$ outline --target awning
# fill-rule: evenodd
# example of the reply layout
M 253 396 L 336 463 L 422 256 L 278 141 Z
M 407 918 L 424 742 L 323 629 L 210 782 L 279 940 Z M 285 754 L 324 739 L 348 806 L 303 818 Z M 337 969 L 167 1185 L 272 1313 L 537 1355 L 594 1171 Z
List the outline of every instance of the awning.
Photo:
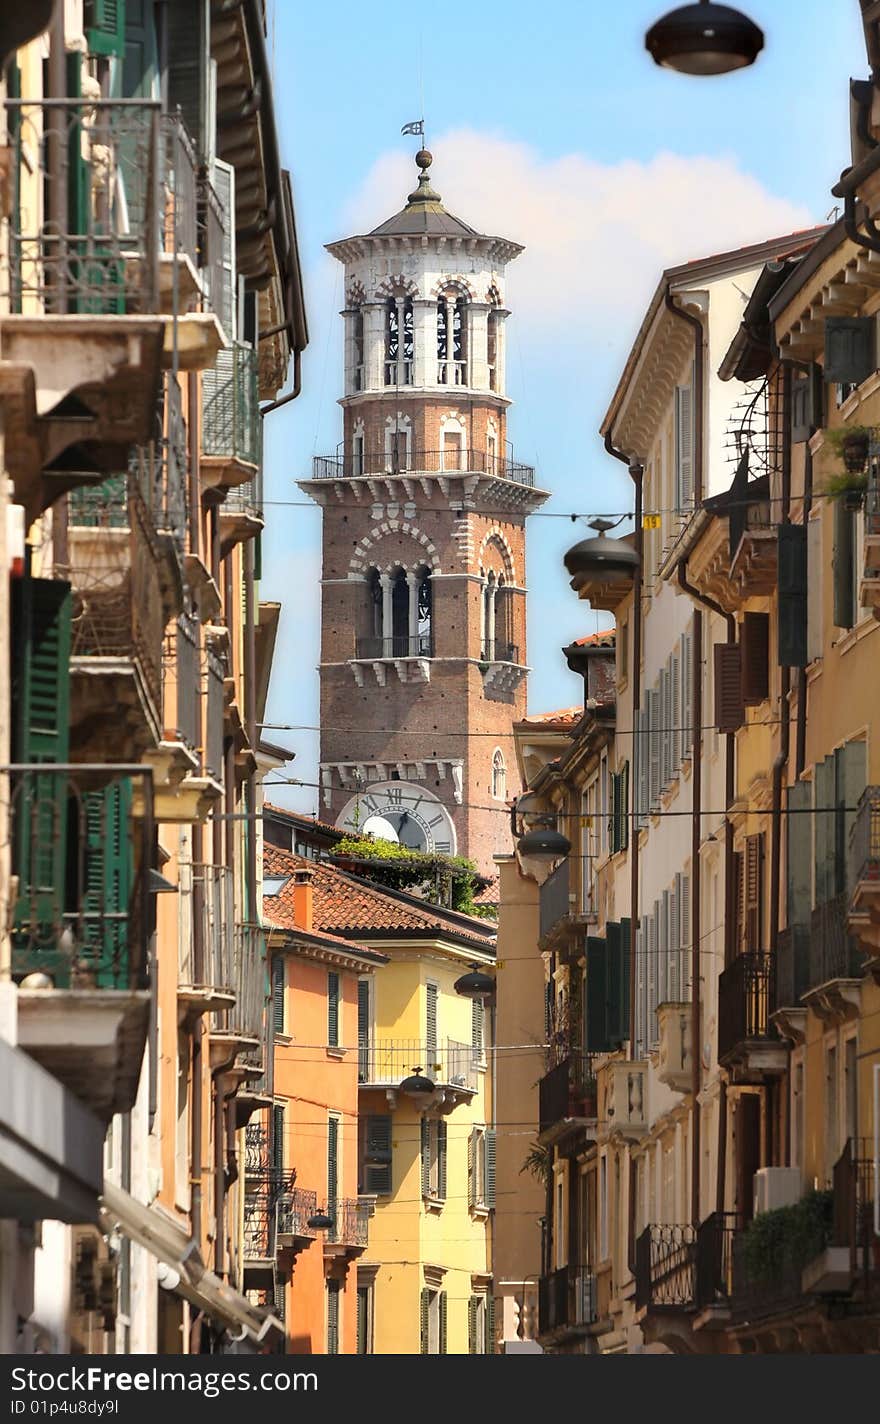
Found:
M 252 1305 L 244 1296 L 205 1267 L 197 1243 L 160 1208 L 145 1205 L 105 1178 L 101 1203 L 101 1221 L 106 1232 L 119 1231 L 173 1269 L 180 1276 L 174 1291 L 241 1340 L 248 1339 L 259 1346 L 275 1343 L 284 1336 L 284 1326 L 272 1313 Z

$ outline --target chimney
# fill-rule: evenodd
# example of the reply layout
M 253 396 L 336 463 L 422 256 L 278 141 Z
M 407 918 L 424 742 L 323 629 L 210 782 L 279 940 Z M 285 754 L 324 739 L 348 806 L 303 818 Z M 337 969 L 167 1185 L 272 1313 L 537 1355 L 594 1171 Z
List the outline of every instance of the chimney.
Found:
M 301 867 L 294 870 L 293 876 L 294 886 L 294 917 L 297 928 L 309 933 L 313 930 L 313 870 L 308 867 Z

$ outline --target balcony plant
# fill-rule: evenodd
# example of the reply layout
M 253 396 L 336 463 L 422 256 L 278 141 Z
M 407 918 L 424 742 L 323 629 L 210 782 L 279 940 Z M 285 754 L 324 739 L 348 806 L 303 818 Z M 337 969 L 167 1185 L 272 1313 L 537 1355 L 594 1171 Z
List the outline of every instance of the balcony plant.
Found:
M 826 493 L 833 498 L 843 498 L 848 509 L 857 509 L 861 506 L 868 483 L 868 464 L 871 442 L 874 433 L 871 427 L 852 425 L 826 429 L 824 433 L 825 440 L 833 453 L 842 462 L 842 467 L 830 475 L 826 482 Z
M 802 1268 L 822 1252 L 831 1240 L 833 1193 L 829 1191 L 812 1191 L 795 1204 L 758 1214 L 747 1226 L 742 1237 L 743 1261 L 750 1281 L 756 1285 L 768 1285 L 781 1278 L 789 1268 Z

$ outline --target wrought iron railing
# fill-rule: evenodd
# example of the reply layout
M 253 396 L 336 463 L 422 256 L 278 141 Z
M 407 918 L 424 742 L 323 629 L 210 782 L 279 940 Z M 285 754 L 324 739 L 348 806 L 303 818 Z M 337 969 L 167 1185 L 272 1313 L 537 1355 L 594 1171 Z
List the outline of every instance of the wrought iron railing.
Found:
M 719 1060 L 725 1058 L 739 1046 L 751 1040 L 769 1038 L 774 1033 L 770 1017 L 773 1010 L 772 977 L 772 961 L 768 954 L 761 952 L 748 952 L 739 955 L 719 976 L 718 1039 Z
M 694 1301 L 696 1258 L 696 1233 L 691 1225 L 648 1225 L 636 1240 L 635 1259 L 636 1308 L 680 1309 L 690 1306 Z
M 313 479 L 335 479 L 391 475 L 462 473 L 484 474 L 513 481 L 531 488 L 536 480 L 534 468 L 508 457 L 482 450 L 449 448 L 432 451 L 360 451 L 354 454 L 313 457 Z
M 262 424 L 258 406 L 257 355 L 251 346 L 238 342 L 219 353 L 214 366 L 202 375 L 202 450 L 204 455 L 237 460 L 256 467 L 260 463 Z
M 874 1226 L 875 1166 L 873 1158 L 873 1144 L 866 1139 L 852 1138 L 847 1140 L 844 1150 L 833 1168 L 832 1181 L 833 1195 L 831 1245 L 850 1249 L 850 1269 L 854 1276 L 861 1277 L 862 1286 L 866 1293 L 875 1293 L 880 1287 L 880 1253 L 877 1249 Z
M 255 475 L 250 479 L 226 491 L 223 502 L 219 507 L 220 515 L 245 515 L 252 519 L 262 520 L 264 515 L 263 504 L 263 481 L 262 468 L 258 465 Z
M 160 121 L 163 142 L 164 176 L 163 246 L 164 250 L 188 256 L 195 266 L 198 261 L 197 186 L 197 165 L 194 147 L 183 122 L 178 114 L 163 114 Z
M 480 1053 L 472 1044 L 447 1039 L 444 1045 L 428 1044 L 424 1040 L 406 1039 L 375 1041 L 359 1048 L 359 1082 L 363 1085 L 396 1086 L 411 1074 L 416 1065 L 436 1084 L 457 1087 L 473 1092 L 478 1088 Z
M 6 120 L 12 148 L 12 194 L 8 261 L 3 264 L 0 296 L 8 298 L 12 312 L 106 315 L 157 311 L 166 174 L 159 101 L 74 99 L 6 100 Z
M 385 638 L 381 636 L 360 637 L 356 638 L 356 655 L 358 659 L 370 660 L 406 658 L 430 658 L 434 656 L 433 636 L 430 634 L 402 635 Z
M 867 786 L 860 799 L 857 812 L 851 828 L 848 858 L 848 884 L 855 886 L 862 882 L 880 881 L 880 786 Z
M 810 987 L 815 987 L 836 979 L 861 978 L 864 955 L 856 937 L 849 933 L 847 926 L 847 915 L 849 907 L 849 894 L 844 892 L 813 909 L 811 921 L 810 948 Z
M 778 932 L 775 961 L 775 1008 L 792 1008 L 798 1005 L 803 994 L 808 991 L 810 980 L 810 930 L 808 925 L 793 924 Z
M 733 1242 L 740 1219 L 736 1213 L 715 1212 L 700 1223 L 696 1233 L 695 1280 L 695 1305 L 701 1310 L 715 1305 L 729 1305 L 732 1283 Z
M 587 1266 L 570 1263 L 539 1279 L 538 1287 L 539 1319 L 539 1333 L 543 1335 L 559 1329 L 593 1324 L 597 1319 L 596 1277 Z
M 539 1133 L 544 1134 L 569 1118 L 595 1118 L 597 1113 L 597 1090 L 592 1056 L 578 1052 L 571 1052 L 539 1080 Z
M 180 866 L 180 917 L 178 977 L 180 984 L 232 991 L 234 978 L 233 932 L 233 872 L 229 867 L 199 864 L 185 865 Z M 198 921 L 202 952 L 202 963 L 197 963 L 195 947 L 195 932 Z
M 238 924 L 233 927 L 232 989 L 236 997 L 235 1006 L 218 1013 L 216 1021 L 218 1030 L 262 1042 L 267 989 L 266 973 L 265 932 L 262 927 L 251 924 Z
M 542 939 L 551 932 L 558 923 L 572 914 L 572 906 L 569 899 L 570 889 L 570 868 L 567 861 L 563 861 L 541 885 L 539 893 L 539 931 Z
M 317 1228 L 309 1226 L 309 1220 L 317 1215 L 317 1196 L 315 1192 L 297 1188 L 280 1193 L 278 1200 L 277 1228 L 279 1236 L 288 1236 L 296 1238 L 314 1238 L 317 1234 Z
M 338 1198 L 335 1203 L 335 1209 L 329 1209 L 334 1223 L 326 1232 L 326 1239 L 329 1243 L 350 1246 L 366 1246 L 368 1239 L 369 1208 L 357 1199 Z
M 150 816 L 133 817 L 134 786 L 140 781 L 140 795 L 149 801 L 149 775 L 142 769 L 104 766 L 96 770 L 64 764 L 15 768 L 10 771 L 11 871 L 17 886 L 12 909 L 11 957 L 13 977 L 44 973 L 56 988 L 132 989 L 146 986 L 149 916 L 146 877 L 152 851 Z

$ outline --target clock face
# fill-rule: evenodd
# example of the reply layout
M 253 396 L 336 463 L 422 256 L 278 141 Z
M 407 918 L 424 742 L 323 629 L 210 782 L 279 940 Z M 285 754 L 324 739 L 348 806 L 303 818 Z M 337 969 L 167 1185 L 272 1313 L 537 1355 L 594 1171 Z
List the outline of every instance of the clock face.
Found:
M 411 849 L 452 855 L 456 853 L 456 839 L 454 826 L 448 813 L 433 793 L 402 781 L 371 783 L 348 802 L 337 819 L 337 825 L 354 835 L 370 834 L 378 838 L 393 841 Z

